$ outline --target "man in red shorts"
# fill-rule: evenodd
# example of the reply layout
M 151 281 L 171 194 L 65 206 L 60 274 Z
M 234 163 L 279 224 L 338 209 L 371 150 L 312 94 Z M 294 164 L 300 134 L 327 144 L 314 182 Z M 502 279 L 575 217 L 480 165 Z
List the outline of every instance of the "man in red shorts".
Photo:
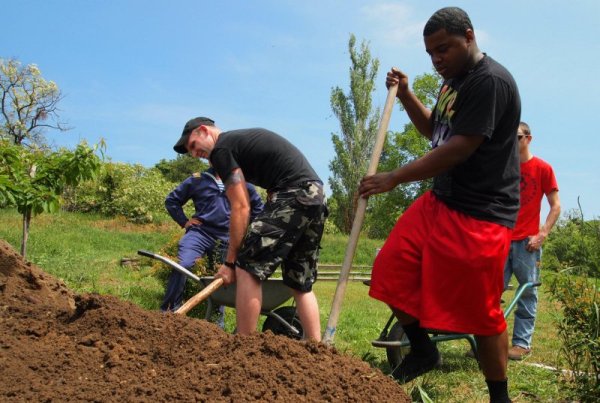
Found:
M 398 184 L 434 177 L 433 189 L 420 198 L 401 216 L 375 260 L 369 295 L 389 305 L 402 325 L 411 344 L 411 351 L 392 373 L 400 382 L 407 382 L 439 365 L 440 355 L 426 330 L 475 334 L 478 343 L 481 368 L 487 381 L 491 402 L 509 402 L 506 371 L 508 343 L 505 322 L 500 303 L 503 286 L 503 271 L 510 244 L 511 230 L 515 223 L 519 207 L 519 158 L 516 135 L 521 113 L 520 99 L 516 83 L 508 71 L 478 48 L 470 19 L 464 11 L 455 7 L 437 10 L 424 27 L 425 47 L 436 70 L 445 79 L 432 112 L 428 110 L 409 89 L 408 76 L 395 68 L 387 74 L 386 86 L 399 84 L 397 95 L 418 131 L 432 141 L 432 150 L 421 158 L 392 171 L 364 177 L 358 190 L 363 197 L 391 190 Z

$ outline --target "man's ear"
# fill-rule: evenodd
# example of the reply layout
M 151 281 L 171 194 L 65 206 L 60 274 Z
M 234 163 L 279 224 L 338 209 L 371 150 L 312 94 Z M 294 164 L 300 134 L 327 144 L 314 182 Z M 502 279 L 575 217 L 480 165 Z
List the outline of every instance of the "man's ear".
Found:
M 474 42 L 475 40 L 475 35 L 473 30 L 471 29 L 467 29 L 465 33 L 465 37 L 467 41 L 468 44 L 470 44 Z
M 198 128 L 200 133 L 203 135 L 207 135 L 205 134 L 209 133 L 209 129 L 208 126 L 204 125 L 200 125 Z

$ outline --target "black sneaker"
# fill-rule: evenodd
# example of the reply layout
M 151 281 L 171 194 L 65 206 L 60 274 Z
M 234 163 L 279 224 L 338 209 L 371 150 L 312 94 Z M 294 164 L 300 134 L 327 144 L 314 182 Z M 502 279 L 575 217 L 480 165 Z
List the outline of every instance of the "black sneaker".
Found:
M 406 383 L 421 375 L 441 366 L 441 356 L 436 348 L 433 354 L 426 356 L 415 356 L 412 351 L 407 354 L 401 364 L 392 371 L 392 376 L 401 383 Z

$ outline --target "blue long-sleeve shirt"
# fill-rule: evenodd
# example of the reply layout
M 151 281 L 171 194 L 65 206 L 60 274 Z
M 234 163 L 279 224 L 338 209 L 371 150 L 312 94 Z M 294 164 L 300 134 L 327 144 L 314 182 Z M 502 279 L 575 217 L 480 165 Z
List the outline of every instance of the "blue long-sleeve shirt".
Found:
M 202 222 L 202 228 L 216 238 L 227 242 L 229 237 L 230 206 L 225 191 L 223 183 L 214 176 L 212 168 L 200 174 L 195 174 L 185 180 L 166 197 L 165 206 L 171 217 L 183 228 L 188 219 L 183 209 L 184 205 L 191 199 L 194 203 L 195 211 L 193 217 Z M 253 219 L 263 208 L 263 203 L 252 184 L 247 183 L 251 207 L 250 215 Z

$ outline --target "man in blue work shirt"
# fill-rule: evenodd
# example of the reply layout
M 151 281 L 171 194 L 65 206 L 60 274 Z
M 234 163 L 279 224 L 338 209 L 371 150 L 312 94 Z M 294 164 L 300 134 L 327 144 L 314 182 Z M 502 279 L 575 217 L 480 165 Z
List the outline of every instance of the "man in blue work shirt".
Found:
M 229 237 L 230 205 L 225 193 L 223 183 L 217 176 L 212 167 L 200 174 L 196 173 L 185 180 L 166 197 L 165 206 L 171 217 L 186 231 L 179 242 L 178 251 L 179 264 L 188 269 L 192 268 L 197 260 L 212 252 L 216 252 L 217 257 L 222 261 L 223 253 L 227 248 Z M 181 306 L 187 277 L 176 270 L 172 270 L 168 280 L 167 289 L 160 308 L 164 311 L 175 311 Z M 261 199 L 253 185 L 247 184 L 248 193 L 250 197 L 252 217 L 262 211 L 263 205 Z M 195 214 L 189 219 L 182 208 L 190 199 L 194 202 Z

